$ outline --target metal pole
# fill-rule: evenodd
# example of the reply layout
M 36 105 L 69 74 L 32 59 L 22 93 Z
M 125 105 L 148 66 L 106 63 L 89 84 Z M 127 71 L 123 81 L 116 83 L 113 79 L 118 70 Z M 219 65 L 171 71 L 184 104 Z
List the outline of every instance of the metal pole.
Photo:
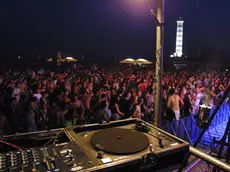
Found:
M 207 153 L 202 152 L 199 150 L 191 146 L 189 148 L 189 152 L 195 156 L 215 166 L 216 167 L 217 167 L 225 171 L 230 171 L 230 165 L 226 163 L 221 161 L 216 158 L 206 154 Z
M 156 69 L 155 73 L 156 85 L 155 106 L 154 123 L 154 124 L 156 127 L 160 127 L 161 121 L 161 109 L 162 99 L 161 95 L 162 91 L 162 84 L 163 66 L 163 51 L 164 43 L 163 39 L 164 28 L 163 23 L 164 25 L 164 0 L 157 0 L 157 16 L 156 37 Z

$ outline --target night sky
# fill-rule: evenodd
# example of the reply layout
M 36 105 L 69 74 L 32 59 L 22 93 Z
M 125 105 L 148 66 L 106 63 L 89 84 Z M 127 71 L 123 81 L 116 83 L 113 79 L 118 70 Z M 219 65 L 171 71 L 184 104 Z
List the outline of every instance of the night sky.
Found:
M 155 8 L 157 0 L 55 0 L 2 0 L 0 4 L 0 47 L 1 58 L 15 58 L 20 55 L 23 58 L 37 58 L 39 54 L 43 57 L 50 57 L 58 51 L 77 57 L 84 56 L 89 59 L 97 58 L 112 59 L 115 55 L 118 59 L 131 56 L 152 58 L 155 53 L 155 26 L 154 21 L 150 15 L 146 1 L 150 2 L 151 6 Z M 184 27 L 184 50 L 186 55 L 192 56 L 205 49 L 214 52 L 220 52 L 230 57 L 230 1 L 226 0 L 165 0 L 165 56 L 167 57 L 175 51 L 176 20 L 181 17 L 185 20 Z

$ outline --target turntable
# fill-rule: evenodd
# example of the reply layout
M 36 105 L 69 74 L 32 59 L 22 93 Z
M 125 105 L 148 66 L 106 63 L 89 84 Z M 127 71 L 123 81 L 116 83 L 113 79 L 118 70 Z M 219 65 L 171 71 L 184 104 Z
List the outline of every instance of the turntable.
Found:
M 78 144 L 92 163 L 94 167 L 86 171 L 132 171 L 159 170 L 170 171 L 186 166 L 189 149 L 189 144 L 143 121 L 135 119 L 129 119 L 125 120 L 101 124 L 96 124 L 83 126 L 67 132 L 66 133 L 70 140 Z
M 107 129 L 95 132 L 91 137 L 90 140 L 91 144 L 94 148 L 109 154 L 121 155 L 132 154 L 140 152 L 144 150 L 148 147 L 149 143 L 149 141 L 148 137 L 143 134 L 139 132 L 132 131 L 128 129 L 118 128 L 110 128 L 112 129 Z

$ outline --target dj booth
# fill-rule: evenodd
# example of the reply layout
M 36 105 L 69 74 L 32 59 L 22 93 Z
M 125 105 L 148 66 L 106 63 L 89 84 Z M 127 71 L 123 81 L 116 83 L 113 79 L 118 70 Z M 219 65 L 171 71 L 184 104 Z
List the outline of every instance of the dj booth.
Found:
M 70 171 L 76 172 L 81 171 L 133 171 L 171 171 L 177 169 L 181 169 L 188 164 L 187 163 L 189 152 L 189 144 L 183 140 L 179 139 L 172 135 L 141 120 L 135 119 L 127 119 L 129 120 L 124 120 L 107 123 L 69 127 L 55 130 L 24 134 L 7 136 L 2 137 L 0 140 L 12 143 L 22 148 L 22 150 L 8 150 L 4 147 L 1 151 L 7 150 L 2 154 L 0 156 L 0 171 L 41 171 L 39 172 L 47 171 L 51 172 L 56 171 L 61 171 L 65 172 Z

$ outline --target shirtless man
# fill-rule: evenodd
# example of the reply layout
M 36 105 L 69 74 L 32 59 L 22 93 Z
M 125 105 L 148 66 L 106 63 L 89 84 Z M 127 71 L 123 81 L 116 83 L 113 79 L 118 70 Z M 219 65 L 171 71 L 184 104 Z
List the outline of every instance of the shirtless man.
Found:
M 180 118 L 180 102 L 182 106 L 183 104 L 184 106 L 184 103 L 182 99 L 176 94 L 175 95 L 175 90 L 173 89 L 172 88 L 169 92 L 169 94 L 167 103 L 167 107 L 173 111 L 175 115 L 176 120 L 179 120 Z

